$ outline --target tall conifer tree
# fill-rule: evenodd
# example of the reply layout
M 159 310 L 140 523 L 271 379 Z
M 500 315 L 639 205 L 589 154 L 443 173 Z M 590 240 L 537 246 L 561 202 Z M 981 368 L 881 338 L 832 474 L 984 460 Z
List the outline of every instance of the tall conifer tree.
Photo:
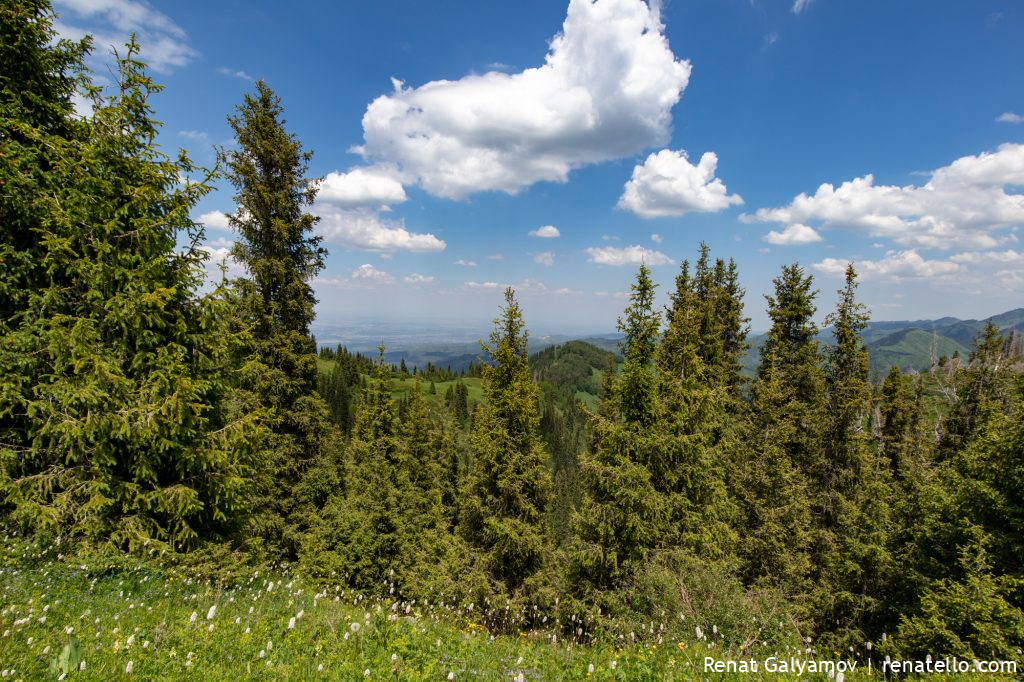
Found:
M 83 134 L 77 145 L 62 147 L 45 174 L 51 190 L 38 198 L 37 256 L 43 277 L 25 296 L 26 310 L 10 319 L 0 353 L 3 381 L 0 418 L 18 423 L 20 448 L 4 448 L 3 491 L 21 523 L 126 547 L 188 547 L 201 536 L 227 532 L 250 503 L 253 443 L 261 436 L 250 413 L 237 413 L 227 399 L 225 356 L 232 335 L 226 333 L 217 301 L 197 295 L 202 282 L 202 230 L 188 216 L 210 185 L 188 179 L 197 171 L 183 153 L 174 161 L 159 153 L 149 97 L 161 89 L 147 76 L 133 41 L 118 62 L 116 95 L 105 99 L 92 90 L 93 115 L 81 123 Z M 58 45 L 47 62 L 56 69 L 67 59 L 67 45 Z M 46 18 L 24 16 L 35 24 L 30 32 L 49 29 Z M 66 105 L 54 104 L 51 113 L 67 112 Z
M 301 535 L 331 487 L 331 430 L 328 407 L 316 391 L 318 379 L 315 343 L 308 329 L 314 318 L 315 299 L 309 282 L 323 266 L 326 252 L 311 231 L 318 218 L 307 211 L 314 201 L 319 184 L 306 176 L 311 152 L 305 151 L 295 135 L 286 131 L 280 100 L 262 80 L 228 119 L 239 147 L 219 152 L 227 177 L 236 188 L 236 211 L 229 220 L 238 237 L 231 255 L 247 269 L 248 277 L 235 281 L 240 317 L 249 330 L 251 345 L 242 383 L 257 404 L 272 409 L 275 418 L 262 479 L 265 495 L 252 532 L 267 543 L 271 552 L 294 556 L 301 542 Z
M 492 362 L 483 366 L 484 401 L 475 409 L 470 437 L 471 459 L 467 493 L 460 519 L 466 539 L 486 553 L 491 573 L 512 591 L 549 561 L 552 543 L 545 516 L 551 488 L 551 477 L 546 453 L 538 429 L 540 419 L 537 389 L 531 378 L 528 363 L 528 338 L 521 311 L 512 289 L 505 290 L 505 306 L 484 349 Z

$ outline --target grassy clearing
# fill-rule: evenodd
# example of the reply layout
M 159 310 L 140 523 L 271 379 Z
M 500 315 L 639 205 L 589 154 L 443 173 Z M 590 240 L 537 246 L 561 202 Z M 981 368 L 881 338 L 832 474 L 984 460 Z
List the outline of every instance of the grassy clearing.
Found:
M 44 547 L 9 537 L 4 538 L 0 586 L 0 664 L 5 680 L 241 679 L 408 680 L 595 680 L 788 679 L 794 675 L 704 673 L 704 656 L 725 660 L 753 657 L 761 661 L 774 654 L 787 659 L 796 652 L 772 652 L 757 646 L 742 654 L 717 632 L 695 632 L 685 639 L 668 638 L 658 625 L 618 641 L 601 641 L 599 636 L 583 635 L 583 641 L 563 641 L 556 630 L 534 630 L 514 636 L 493 636 L 475 622 L 479 607 L 373 598 L 340 587 L 309 584 L 284 568 L 268 572 L 238 568 L 225 582 L 197 578 L 197 571 L 155 561 L 143 563 L 122 557 L 86 560 L 61 556 L 58 544 Z M 848 680 L 867 678 L 859 669 L 844 676 Z M 825 674 L 805 675 L 800 679 L 829 679 Z M 802 658 L 826 657 L 807 652 Z

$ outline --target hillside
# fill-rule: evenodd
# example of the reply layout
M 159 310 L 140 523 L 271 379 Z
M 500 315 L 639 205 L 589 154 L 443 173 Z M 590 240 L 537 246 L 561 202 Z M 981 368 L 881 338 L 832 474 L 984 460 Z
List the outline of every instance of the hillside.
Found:
M 940 335 L 935 332 L 915 328 L 901 330 L 883 337 L 868 344 L 872 371 L 877 374 L 884 372 L 890 367 L 895 365 L 904 371 L 912 369 L 926 369 L 931 363 L 932 344 L 934 339 L 936 358 L 951 357 L 956 353 L 965 358 L 971 353 L 968 347 L 949 337 Z

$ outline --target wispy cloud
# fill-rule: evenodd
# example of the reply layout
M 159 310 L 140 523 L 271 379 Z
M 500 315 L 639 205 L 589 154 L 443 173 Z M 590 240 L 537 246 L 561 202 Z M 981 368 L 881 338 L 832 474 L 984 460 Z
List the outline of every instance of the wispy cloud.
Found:
M 143 0 L 55 0 L 54 5 L 60 12 L 60 19 L 53 24 L 61 37 L 77 40 L 87 35 L 92 35 L 97 49 L 94 54 L 96 59 L 105 60 L 112 49 L 122 53 L 131 34 L 135 34 L 141 47 L 140 55 L 155 71 L 165 73 L 188 64 L 199 55 L 189 44 L 185 31 L 169 17 L 153 8 Z
M 800 14 L 808 8 L 812 3 L 813 5 L 814 0 L 795 0 L 792 6 L 792 12 L 795 14 Z
M 236 78 L 248 81 L 254 81 L 253 77 L 243 70 L 235 70 L 228 67 L 220 67 L 216 71 L 222 75 Z
M 1024 115 L 1019 114 L 1012 112 L 1003 112 L 996 120 L 1000 122 L 1015 124 L 1024 123 Z

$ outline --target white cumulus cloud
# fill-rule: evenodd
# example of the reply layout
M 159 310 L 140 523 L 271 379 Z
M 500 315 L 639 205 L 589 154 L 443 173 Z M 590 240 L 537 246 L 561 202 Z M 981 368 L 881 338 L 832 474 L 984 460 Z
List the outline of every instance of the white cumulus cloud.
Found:
M 1024 184 L 1024 144 L 1008 144 L 999 147 L 997 151 L 959 158 L 949 165 L 933 171 L 925 184 L 902 186 L 875 185 L 873 175 L 856 178 L 837 187 L 827 183 L 821 185 L 814 195 L 800 194 L 789 205 L 777 208 L 763 208 L 750 215 L 740 216 L 743 222 L 773 222 L 787 224 L 817 222 L 820 228 L 841 228 L 864 232 L 873 237 L 884 237 L 909 247 L 948 249 L 991 249 L 1007 238 L 999 232 L 1024 223 L 1024 196 L 1007 190 Z
M 361 265 L 351 272 L 351 278 L 357 280 L 363 280 L 374 283 L 387 284 L 393 283 L 394 279 L 389 273 L 379 270 L 369 263 Z
M 321 219 L 318 225 L 318 231 L 328 243 L 356 249 L 387 252 L 400 250 L 416 252 L 438 252 L 446 249 L 446 243 L 431 233 L 414 233 L 405 228 L 403 220 L 391 221 L 385 220 L 372 211 L 335 209 L 318 205 L 316 211 Z
M 215 210 L 204 213 L 200 215 L 197 221 L 207 227 L 219 230 L 231 230 L 229 217 L 225 212 Z
M 555 252 L 547 251 L 535 254 L 533 258 L 534 262 L 549 267 L 554 265 L 555 259 Z
M 428 284 L 434 282 L 434 277 L 432 276 L 423 275 L 416 273 L 410 275 L 403 278 L 404 283 L 416 285 L 419 284 Z
M 897 282 L 909 279 L 942 279 L 966 273 L 966 269 L 962 265 L 951 260 L 929 260 L 919 255 L 914 248 L 903 251 L 889 251 L 884 258 L 877 260 L 855 260 L 854 265 L 859 275 L 865 280 L 878 279 L 893 282 Z M 843 276 L 849 261 L 835 258 L 827 258 L 822 261 L 814 264 L 814 268 L 828 275 Z
M 342 208 L 355 208 L 384 207 L 406 201 L 407 197 L 402 185 L 396 178 L 394 172 L 389 169 L 371 166 L 355 168 L 347 172 L 332 172 L 327 174 L 320 186 L 317 199 Z
M 620 266 L 625 265 L 636 266 L 642 264 L 653 266 L 669 264 L 673 262 L 671 258 L 660 252 L 636 245 L 621 248 L 615 247 L 591 247 L 584 250 L 590 262 L 602 265 L 613 265 Z
M 544 238 L 556 238 L 560 237 L 560 232 L 558 228 L 552 225 L 545 225 L 529 232 L 529 236 Z
M 809 226 L 798 223 L 789 225 L 781 232 L 773 230 L 768 232 L 762 239 L 769 243 L 777 245 L 797 245 L 813 243 L 822 241 L 822 238 L 818 232 Z
M 539 181 L 566 182 L 570 170 L 593 163 L 629 156 L 645 148 L 664 143 L 670 136 L 671 111 L 686 87 L 691 69 L 689 62 L 676 59 L 663 32 L 658 2 L 647 3 L 642 0 L 571 0 L 561 32 L 553 38 L 543 65 L 511 74 L 496 71 L 450 80 L 432 81 L 414 88 L 394 79 L 394 91 L 371 102 L 363 118 L 364 144 L 356 149 L 366 158 L 395 164 L 412 180 L 437 197 L 462 198 L 479 191 L 496 190 L 513 193 Z
M 1012 112 L 1003 112 L 996 120 L 1000 122 L 1015 124 L 1024 123 L 1024 115 L 1019 114 Z
M 1017 266 L 1024 269 L 1024 253 L 1011 249 L 1004 251 L 996 251 L 968 252 L 952 255 L 949 260 L 959 263 L 976 264 L 989 264 L 999 266 Z
M 643 164 L 635 166 L 630 180 L 625 184 L 624 191 L 618 203 L 619 208 L 628 210 L 642 217 L 648 218 L 683 215 L 688 212 L 716 212 L 743 201 L 739 195 L 729 195 L 725 184 L 715 176 L 718 159 L 714 152 L 705 152 L 696 166 L 689 162 L 686 152 L 665 149 L 649 155 Z

